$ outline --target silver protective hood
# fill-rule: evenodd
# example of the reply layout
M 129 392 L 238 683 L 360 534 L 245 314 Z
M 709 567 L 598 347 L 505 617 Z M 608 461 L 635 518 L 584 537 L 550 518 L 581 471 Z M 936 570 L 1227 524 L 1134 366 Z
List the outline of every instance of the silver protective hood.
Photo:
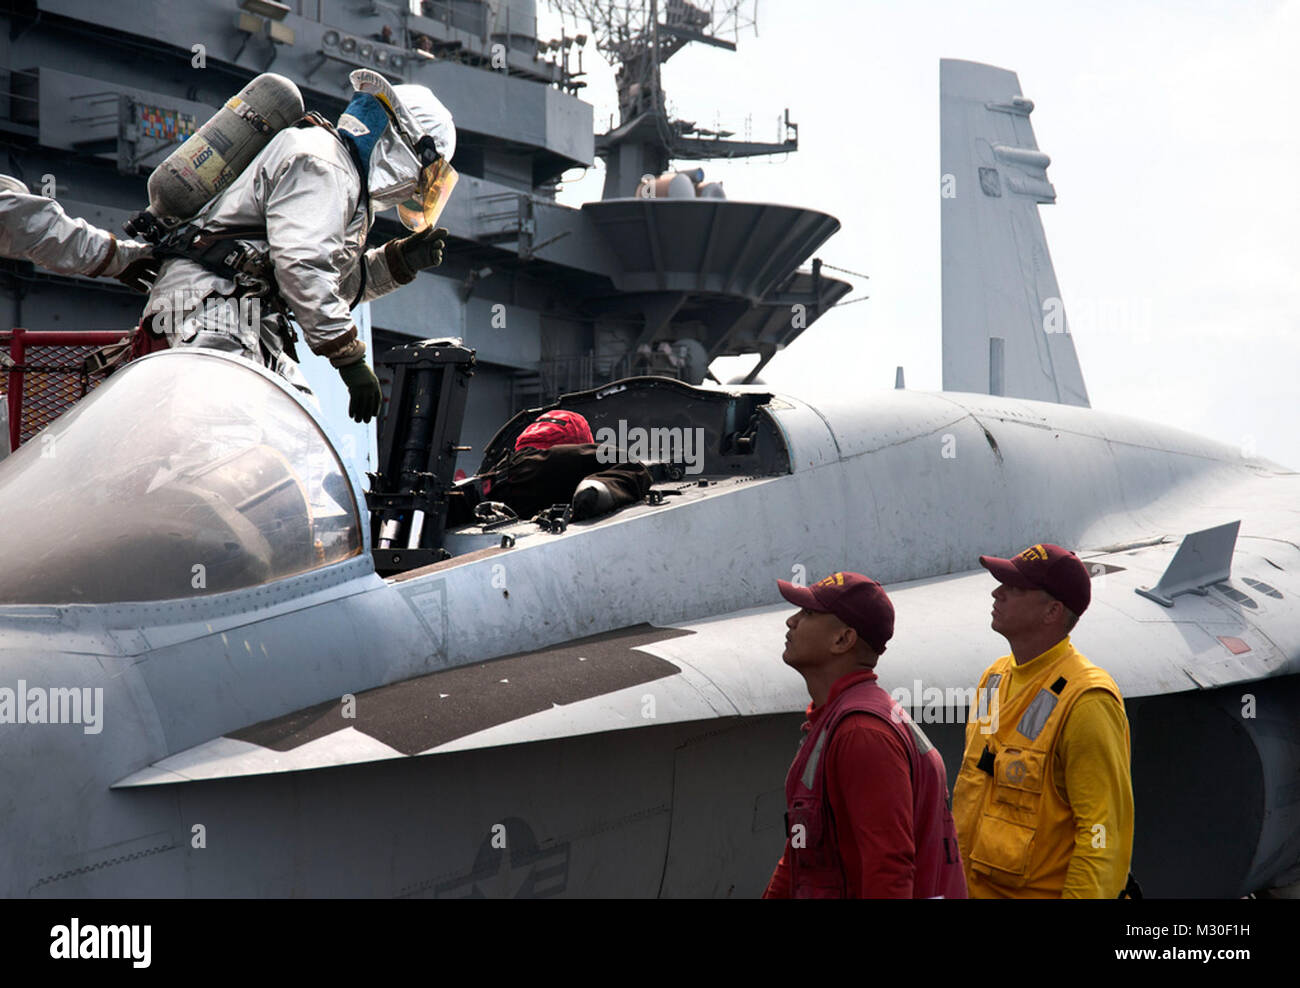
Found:
M 26 184 L 15 178 L 5 175 L 0 175 L 0 192 L 6 191 L 26 194 L 30 194 L 30 191 Z
M 410 198 L 416 187 L 422 165 L 414 147 L 421 137 L 432 136 L 439 153 L 449 162 L 455 152 L 456 134 L 452 115 L 427 87 L 416 85 L 393 86 L 379 73 L 360 68 L 349 75 L 354 90 L 371 94 L 382 101 L 392 110 L 398 125 L 387 127 L 371 153 L 368 179 L 370 198 L 377 211 L 395 206 Z

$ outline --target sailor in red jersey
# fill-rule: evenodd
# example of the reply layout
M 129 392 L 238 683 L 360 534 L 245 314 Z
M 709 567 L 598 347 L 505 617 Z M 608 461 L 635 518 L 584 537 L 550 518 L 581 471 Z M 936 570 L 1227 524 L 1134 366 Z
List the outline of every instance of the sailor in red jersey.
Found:
M 894 610 L 880 584 L 857 573 L 837 573 L 806 589 L 778 580 L 781 595 L 802 609 L 788 619 L 784 661 L 804 677 L 811 699 L 803 740 L 786 779 L 788 840 L 763 898 L 965 898 L 966 888 L 950 809 L 943 760 L 921 730 L 877 683 L 874 667 L 893 631 Z

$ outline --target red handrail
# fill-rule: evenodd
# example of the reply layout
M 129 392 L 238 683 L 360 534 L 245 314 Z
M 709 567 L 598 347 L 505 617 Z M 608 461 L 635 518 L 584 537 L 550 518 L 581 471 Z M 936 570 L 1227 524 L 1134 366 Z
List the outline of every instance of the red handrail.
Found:
M 80 332 L 50 331 L 35 331 L 14 327 L 10 332 L 0 332 L 0 342 L 8 338 L 10 357 L 19 368 L 24 365 L 26 346 L 101 346 L 108 345 L 129 337 L 134 330 L 118 331 L 84 331 Z M 24 374 L 20 368 L 8 372 L 8 398 L 10 445 L 11 450 L 17 450 L 21 439 L 21 420 Z

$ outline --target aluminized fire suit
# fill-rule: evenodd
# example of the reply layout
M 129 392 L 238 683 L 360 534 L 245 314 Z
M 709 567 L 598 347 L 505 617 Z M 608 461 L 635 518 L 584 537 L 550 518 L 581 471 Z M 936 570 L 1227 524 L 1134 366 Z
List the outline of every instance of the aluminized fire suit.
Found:
M 307 346 L 339 369 L 356 403 L 360 386 L 372 415 L 379 407 L 379 383 L 364 366 L 365 349 L 349 314 L 354 305 L 379 297 L 414 278 L 417 267 L 441 261 L 441 240 L 419 220 L 419 208 L 430 204 L 431 156 L 450 162 L 457 137 L 451 115 L 425 86 L 391 85 L 378 73 L 357 69 L 351 77 L 356 92 L 335 133 L 325 126 L 294 126 L 278 132 L 230 186 L 212 200 L 189 225 L 215 235 L 235 233 L 256 252 L 268 252 L 278 293 L 266 291 L 270 280 L 242 283 L 187 256 L 168 256 L 161 247 L 152 248 L 161 264 L 143 315 L 147 327 L 166 337 L 170 346 L 197 346 L 226 350 L 267 366 L 301 389 L 311 391 L 296 362 L 283 348 L 280 306 L 300 325 Z M 119 240 L 81 220 L 71 220 L 52 199 L 1 193 L 0 253 L 23 257 L 57 272 L 115 276 L 151 250 L 147 244 Z M 364 245 L 376 211 L 394 207 L 410 229 L 433 234 L 412 254 L 409 237 L 366 252 Z
M 24 184 L 8 176 L 0 175 L 0 255 L 29 261 L 58 274 L 117 277 L 132 263 L 148 255 L 152 249 L 148 243 L 121 239 L 81 219 L 68 216 L 57 200 L 28 193 Z
M 349 314 L 352 306 L 387 294 L 414 275 L 399 279 L 392 269 L 387 248 L 363 249 L 376 210 L 400 204 L 407 197 L 420 169 L 393 126 L 388 125 L 369 153 L 367 173 L 368 196 L 362 194 L 362 177 L 344 138 L 318 126 L 290 127 L 278 133 L 237 179 L 192 222 L 208 232 L 265 227 L 266 236 L 244 238 L 261 249 L 268 245 L 280 294 L 302 331 L 307 346 L 339 368 L 363 361 L 366 351 Z M 250 308 L 240 309 L 222 301 L 238 294 L 235 282 L 187 258 L 166 259 L 150 294 L 146 315 L 172 346 L 202 346 L 226 350 L 267 365 L 296 386 L 309 390 L 297 364 L 283 349 L 276 328 L 276 310 L 266 297 L 260 299 L 260 324 L 246 317 Z M 415 86 L 388 87 L 378 75 L 362 71 L 352 75 L 359 93 L 368 88 L 383 92 L 399 112 L 408 130 L 433 136 L 445 159 L 454 154 L 455 132 L 451 116 L 426 88 Z M 340 130 L 366 131 L 346 113 L 340 120 Z
M 398 286 L 389 272 L 382 247 L 362 253 L 373 216 L 370 202 L 361 197 L 360 179 L 344 145 L 326 129 L 291 127 L 279 132 L 230 187 L 195 220 L 196 225 L 213 232 L 266 225 L 267 238 L 246 238 L 261 248 L 269 243 L 279 290 L 301 329 L 307 348 L 341 366 L 365 357 L 350 314 L 352 305 L 382 296 Z M 217 303 L 236 295 L 236 283 L 184 257 L 163 262 L 145 310 L 155 330 L 166 336 L 170 346 L 200 346 L 230 351 L 269 367 L 300 388 L 308 388 L 297 363 L 284 353 L 276 328 L 276 311 L 266 298 L 258 299 L 261 319 L 232 318 L 233 309 Z M 263 361 L 262 344 L 271 359 Z

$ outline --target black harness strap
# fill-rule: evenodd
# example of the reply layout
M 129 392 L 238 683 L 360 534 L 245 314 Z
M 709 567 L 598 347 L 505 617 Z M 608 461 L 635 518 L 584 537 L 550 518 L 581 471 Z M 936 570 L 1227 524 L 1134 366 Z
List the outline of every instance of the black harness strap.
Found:
M 227 242 L 245 239 L 266 240 L 267 232 L 265 227 L 242 227 L 210 232 L 191 226 L 185 226 L 169 236 L 153 251 L 154 256 L 163 258 L 176 257 L 188 259 L 221 276 L 234 281 L 237 275 L 252 273 L 241 262 L 247 255 L 242 250 Z

